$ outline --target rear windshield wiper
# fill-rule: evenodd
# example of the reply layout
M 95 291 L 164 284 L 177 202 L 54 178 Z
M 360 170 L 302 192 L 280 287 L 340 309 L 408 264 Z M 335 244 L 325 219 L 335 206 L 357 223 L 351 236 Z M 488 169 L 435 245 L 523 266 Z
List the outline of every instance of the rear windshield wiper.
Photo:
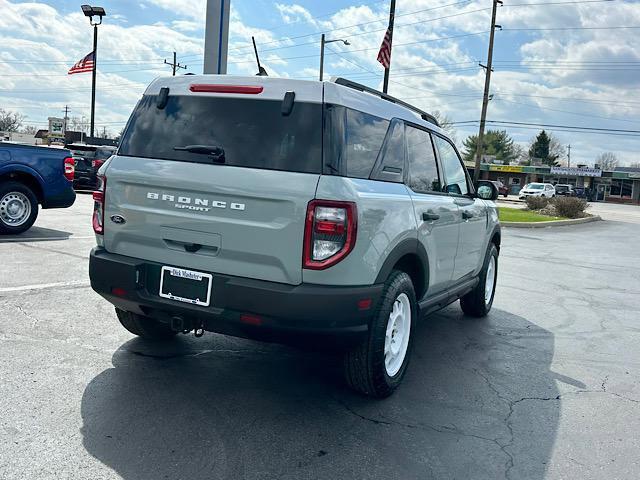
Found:
M 211 145 L 188 145 L 184 146 L 175 146 L 173 150 L 180 151 L 185 151 L 197 154 L 210 155 L 214 161 L 221 163 L 225 163 L 225 153 L 223 148 L 219 146 Z

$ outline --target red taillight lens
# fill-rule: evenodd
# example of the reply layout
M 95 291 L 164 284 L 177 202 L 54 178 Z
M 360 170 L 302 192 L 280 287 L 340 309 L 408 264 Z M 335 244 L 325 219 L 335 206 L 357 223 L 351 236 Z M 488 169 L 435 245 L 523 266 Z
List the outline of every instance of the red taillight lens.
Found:
M 314 200 L 309 202 L 306 215 L 303 260 L 303 268 L 321 270 L 336 264 L 350 253 L 355 244 L 357 229 L 357 211 L 355 203 L 334 201 Z
M 95 169 L 100 168 L 105 162 L 105 160 L 97 159 L 92 161 L 92 167 Z
M 66 157 L 64 160 L 64 175 L 67 180 L 72 181 L 74 180 L 75 170 L 75 162 L 73 158 L 71 157 Z
M 92 221 L 92 225 L 95 233 L 100 235 L 104 234 L 104 213 L 105 207 L 106 185 L 106 177 L 98 174 L 97 178 L 98 182 L 98 186 L 97 190 L 93 192 L 94 206 Z

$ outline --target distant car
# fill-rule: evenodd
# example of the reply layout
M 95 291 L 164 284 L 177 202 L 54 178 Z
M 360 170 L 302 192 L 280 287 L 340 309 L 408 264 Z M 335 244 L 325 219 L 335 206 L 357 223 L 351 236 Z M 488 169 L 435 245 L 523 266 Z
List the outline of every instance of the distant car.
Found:
M 573 190 L 574 195 L 579 198 L 587 198 L 587 193 L 588 189 L 583 187 L 575 187 Z
M 556 195 L 561 196 L 576 196 L 576 194 L 573 186 L 569 184 L 556 184 L 555 187 L 555 191 Z
M 519 195 L 520 200 L 530 196 L 544 197 L 551 198 L 556 196 L 555 188 L 552 184 L 546 183 L 528 183 L 524 188 L 520 190 Z
M 500 195 L 504 196 L 505 198 L 508 196 L 509 192 L 509 188 L 500 181 L 496 181 L 490 181 L 494 184 L 495 184 L 498 190 Z
M 71 150 L 75 163 L 75 178 L 73 183 L 76 190 L 94 190 L 97 186 L 97 172 L 100 167 L 109 157 L 115 153 L 117 147 L 109 146 L 102 146 L 83 144 L 72 144 L 67 147 Z

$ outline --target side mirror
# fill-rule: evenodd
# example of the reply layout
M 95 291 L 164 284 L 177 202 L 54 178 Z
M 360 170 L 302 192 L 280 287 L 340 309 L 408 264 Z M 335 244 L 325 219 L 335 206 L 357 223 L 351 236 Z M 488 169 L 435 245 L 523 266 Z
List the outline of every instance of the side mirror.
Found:
M 493 182 L 485 180 L 479 180 L 476 186 L 477 197 L 485 200 L 489 200 L 494 201 L 498 198 L 499 194 L 498 188 L 496 186 Z

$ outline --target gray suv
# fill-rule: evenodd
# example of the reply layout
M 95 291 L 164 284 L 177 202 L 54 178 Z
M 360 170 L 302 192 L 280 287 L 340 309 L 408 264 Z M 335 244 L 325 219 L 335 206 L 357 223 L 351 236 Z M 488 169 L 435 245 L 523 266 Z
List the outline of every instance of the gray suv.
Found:
M 94 193 L 93 225 L 98 243 L 90 255 L 91 287 L 115 306 L 119 322 L 132 333 L 152 340 L 168 340 L 181 333 L 208 331 L 268 341 L 304 343 L 340 347 L 347 384 L 362 393 L 379 398 L 391 395 L 406 373 L 417 319 L 459 299 L 464 313 L 477 317 L 485 316 L 492 306 L 497 274 L 500 231 L 495 203 L 498 191 L 490 181 L 474 187 L 453 144 L 431 115 L 392 97 L 344 79 L 322 82 L 224 75 L 159 78 L 150 85 L 129 119 L 118 151 L 99 171 L 100 188 Z

